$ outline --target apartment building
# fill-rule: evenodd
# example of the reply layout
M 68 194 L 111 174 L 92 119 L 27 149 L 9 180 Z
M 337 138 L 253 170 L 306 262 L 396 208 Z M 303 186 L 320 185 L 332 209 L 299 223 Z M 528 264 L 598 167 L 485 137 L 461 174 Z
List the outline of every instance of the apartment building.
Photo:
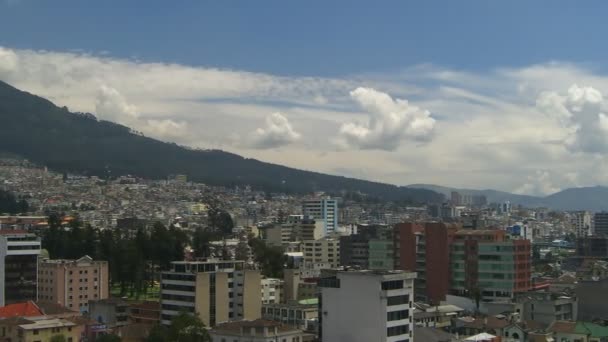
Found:
M 108 281 L 109 277 L 107 261 L 96 261 L 88 256 L 84 256 L 76 260 L 72 260 L 56 259 L 58 260 L 44 259 L 39 261 L 38 270 L 38 296 L 39 300 L 48 301 L 60 304 L 71 310 L 83 312 L 88 312 L 88 304 L 89 300 L 107 299 L 109 295 L 109 285 Z
M 184 311 L 199 315 L 206 326 L 212 327 L 219 323 L 237 320 L 252 320 L 260 318 L 261 312 L 261 276 L 259 271 L 244 269 L 244 261 L 228 261 L 212 259 L 204 261 L 180 261 L 171 263 L 171 270 L 161 273 L 161 323 L 168 325 L 173 317 Z
M 450 245 L 456 232 L 461 228 L 461 224 L 455 224 L 435 222 L 421 224 L 417 223 L 402 223 L 394 226 L 395 260 L 395 268 L 408 271 L 414 271 L 418 274 L 415 282 L 417 299 L 437 304 L 446 299 L 450 287 L 450 278 L 449 274 L 450 266 Z
M 573 213 L 572 212 L 571 221 L 571 225 L 574 230 L 577 237 L 585 237 L 593 234 L 592 227 L 592 214 L 588 211 L 578 211 Z
M 291 302 L 293 303 L 275 304 L 266 304 L 262 306 L 262 317 L 265 319 L 276 321 L 294 326 L 299 329 L 310 331 L 314 329 L 316 321 L 318 317 L 318 304 L 301 304 L 298 302 Z
M 213 341 L 248 342 L 252 341 L 259 342 L 275 342 L 279 341 L 286 342 L 303 342 L 306 335 L 300 330 L 291 326 L 283 324 L 278 322 L 259 319 L 257 320 L 248 320 L 223 323 L 210 330 L 209 334 Z
M 529 291 L 531 287 L 531 245 L 529 240 L 521 239 L 512 240 L 507 238 L 506 232 L 502 230 L 462 230 L 455 233 L 453 242 L 450 247 L 450 266 L 451 270 L 450 293 L 467 296 L 478 291 L 483 300 L 493 300 L 509 298 L 513 298 L 515 294 Z
M 327 264 L 332 268 L 336 268 L 340 266 L 340 243 L 339 239 L 325 238 L 324 239 L 314 240 L 307 240 L 303 241 L 304 263 L 304 268 L 309 268 L 313 265 L 318 264 Z
M 321 341 L 330 342 L 365 342 L 374 341 L 397 342 L 413 341 L 413 306 L 415 273 L 400 271 L 337 271 L 332 275 L 326 274 L 319 282 L 320 291 L 319 302 L 319 336 Z
M 275 278 L 263 278 L 261 281 L 261 296 L 262 304 L 279 303 L 281 302 L 281 295 L 283 287 L 283 280 Z
M 304 201 L 302 211 L 304 217 L 311 217 L 317 220 L 322 220 L 324 223 L 324 235 L 335 232 L 338 226 L 338 205 L 337 200 L 325 198 L 326 199 L 319 199 Z
M 357 226 L 357 230 L 355 234 L 340 237 L 340 265 L 345 266 L 349 266 L 361 269 L 385 269 L 389 270 L 394 268 L 394 255 L 393 228 L 387 225 L 372 225 L 362 224 Z
M 0 230 L 0 306 L 4 306 L 8 304 L 32 300 L 37 301 L 37 277 L 38 257 L 40 253 L 41 245 L 39 238 L 32 234 L 25 231 L 13 230 Z

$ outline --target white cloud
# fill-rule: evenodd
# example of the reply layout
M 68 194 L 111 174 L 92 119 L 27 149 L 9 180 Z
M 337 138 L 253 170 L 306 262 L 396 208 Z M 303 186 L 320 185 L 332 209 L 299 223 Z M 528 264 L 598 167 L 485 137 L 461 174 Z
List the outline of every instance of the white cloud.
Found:
M 146 135 L 177 139 L 183 138 L 186 134 L 186 125 L 182 122 L 176 122 L 170 119 L 147 119 L 140 116 L 138 109 L 135 105 L 129 104 L 122 94 L 115 89 L 106 85 L 102 85 L 99 90 L 96 100 L 95 111 L 99 118 L 119 123 L 132 128 L 140 130 Z
M 287 118 L 282 114 L 277 112 L 267 116 L 265 119 L 265 127 L 256 129 L 253 133 L 249 142 L 249 146 L 256 149 L 268 149 L 281 147 L 295 142 L 299 140 L 301 136 L 301 134 L 295 131 Z
M 605 104 L 601 92 L 592 87 L 581 87 L 574 83 L 564 94 L 553 91 L 542 92 L 538 98 L 536 103 L 537 107 L 546 113 L 555 117 L 566 130 L 566 134 L 563 139 L 564 145 L 572 151 L 576 151 L 592 153 L 602 153 L 608 151 L 608 117 L 602 112 L 602 108 Z
M 421 142 L 430 140 L 435 126 L 435 120 L 431 117 L 430 112 L 411 105 L 407 100 L 391 98 L 388 94 L 369 88 L 360 87 L 350 92 L 351 98 L 357 102 L 361 108 L 365 109 L 369 114 L 368 121 L 363 123 L 346 123 L 340 127 L 340 143 L 345 147 L 365 149 L 375 149 L 391 151 L 397 149 L 402 141 L 408 139 Z
M 608 93 L 608 74 L 570 63 L 551 63 L 478 72 L 447 69 L 432 65 L 414 66 L 388 74 L 370 73 L 333 78 L 311 77 L 287 77 L 258 73 L 164 63 L 149 63 L 86 53 L 21 50 L 0 47 L 0 79 L 29 92 L 48 98 L 60 106 L 68 106 L 71 110 L 96 113 L 98 117 L 123 123 L 148 136 L 200 148 L 219 148 L 261 160 L 322 172 L 357 174 L 369 179 L 399 184 L 432 183 L 463 187 L 488 188 L 529 193 L 544 193 L 574 185 L 608 185 L 608 162 L 601 152 L 608 151 L 603 137 L 608 125 L 608 114 L 602 94 Z M 329 142 L 338 139 L 346 149 L 338 150 Z M 564 91 L 576 83 L 593 87 L 577 87 L 570 92 Z M 284 119 L 267 115 L 278 112 Z
M 544 170 L 538 170 L 532 175 L 527 177 L 527 182 L 522 185 L 518 188 L 514 190 L 514 193 L 521 194 L 527 194 L 531 195 L 544 196 L 552 194 L 557 192 L 561 190 L 560 188 L 554 185 L 551 175 L 548 171 Z M 567 175 L 570 177 L 573 175 Z

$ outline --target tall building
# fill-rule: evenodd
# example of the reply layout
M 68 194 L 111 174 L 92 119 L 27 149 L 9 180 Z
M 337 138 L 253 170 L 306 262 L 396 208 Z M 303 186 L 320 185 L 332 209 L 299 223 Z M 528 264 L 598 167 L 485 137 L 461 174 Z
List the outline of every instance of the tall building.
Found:
M 44 259 L 39 262 L 38 273 L 38 296 L 39 300 L 48 301 L 60 304 L 71 310 L 83 312 L 88 312 L 88 304 L 89 300 L 107 299 L 109 295 L 109 282 L 108 263 L 105 261 L 94 261 L 90 256 L 85 256 L 77 260 L 56 260 Z
M 594 214 L 594 228 L 593 226 L 594 235 L 603 236 L 608 236 L 608 212 L 599 212 Z
M 11 303 L 22 302 L 30 300 L 37 301 L 37 274 L 38 258 L 41 246 L 39 238 L 34 235 L 24 231 L 8 230 L 0 230 L 0 306 L 4 306 Z
M 593 235 L 591 223 L 592 220 L 591 213 L 587 211 L 578 211 L 574 212 L 571 218 L 571 223 L 577 237 L 583 237 Z
M 340 266 L 340 241 L 336 239 L 326 238 L 325 239 L 313 240 L 307 240 L 303 241 L 304 263 L 304 268 L 309 268 L 316 264 L 327 264 L 331 267 L 336 268 Z
M 395 254 L 395 264 L 397 269 L 417 272 L 417 277 L 415 282 L 417 299 L 437 304 L 445 299 L 449 291 L 450 281 L 449 272 L 450 268 L 450 245 L 456 232 L 462 227 L 458 224 L 438 223 L 401 223 L 394 227 L 396 253 Z
M 206 326 L 212 327 L 219 323 L 236 320 L 252 320 L 260 318 L 261 312 L 261 276 L 258 270 L 244 270 L 244 261 L 227 261 L 210 259 L 206 261 L 180 261 L 171 263 L 171 270 L 161 273 L 161 323 L 168 325 L 173 317 L 184 311 L 197 314 Z
M 357 225 L 357 233 L 347 236 L 340 236 L 340 264 L 343 266 L 349 266 L 361 269 L 394 269 L 394 253 L 393 232 L 392 227 L 385 225 Z
M 450 249 L 450 261 L 451 271 L 450 292 L 457 295 L 472 295 L 478 291 L 482 299 L 487 300 L 513 298 L 515 294 L 529 291 L 531 287 L 531 245 L 529 240 L 523 239 L 508 240 L 505 230 L 462 230 L 456 232 Z
M 321 341 L 328 342 L 358 342 L 381 341 L 391 342 L 414 341 L 413 330 L 413 308 L 414 288 L 413 284 L 416 274 L 402 271 L 338 271 L 332 276 L 324 276 L 319 282 L 320 291 L 319 298 L 319 336 Z
M 333 199 L 320 199 L 316 200 L 309 200 L 304 202 L 303 205 L 302 212 L 305 217 L 310 217 L 324 221 L 324 235 L 334 232 L 338 227 L 338 205 L 337 200 Z

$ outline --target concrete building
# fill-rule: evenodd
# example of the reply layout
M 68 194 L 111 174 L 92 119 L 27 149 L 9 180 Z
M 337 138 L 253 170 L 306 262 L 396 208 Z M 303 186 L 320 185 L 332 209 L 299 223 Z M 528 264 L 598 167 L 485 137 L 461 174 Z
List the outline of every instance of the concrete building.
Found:
M 294 327 L 273 321 L 259 319 L 251 321 L 247 320 L 224 323 L 218 325 L 208 332 L 213 341 L 248 342 L 275 342 L 279 341 L 290 342 L 301 342 L 305 341 L 305 334 L 300 330 Z
M 506 239 L 506 232 L 501 230 L 462 230 L 455 233 L 450 249 L 450 259 L 451 271 L 450 292 L 455 295 L 466 296 L 478 290 L 483 300 L 492 300 L 508 298 L 513 298 L 515 294 L 529 291 L 531 287 L 531 241 L 523 239 L 513 240 Z
M 296 237 L 298 241 L 317 240 L 322 238 L 326 235 L 325 232 L 325 223 L 322 219 L 305 218 L 299 222 L 296 227 Z
M 261 296 L 262 304 L 281 303 L 281 295 L 283 287 L 283 282 L 281 279 L 273 278 L 263 278 L 261 281 Z
M 329 199 L 321 199 L 304 201 L 302 211 L 304 217 L 310 217 L 324 221 L 324 235 L 335 232 L 338 227 L 338 204 L 336 199 Z
M 320 263 L 329 264 L 331 268 L 336 268 L 340 266 L 340 241 L 336 239 L 324 238 L 325 239 L 313 240 L 307 240 L 303 241 L 304 263 L 304 267 L 306 268 L 312 265 Z
M 316 322 L 318 318 L 318 304 L 301 304 L 298 302 L 291 302 L 293 303 L 279 304 L 266 304 L 262 306 L 262 317 L 265 319 L 276 321 L 294 326 L 299 329 L 310 331 L 314 330 L 316 326 Z
M 320 280 L 319 313 L 320 340 L 326 342 L 365 342 L 374 341 L 389 342 L 414 341 L 413 332 L 413 314 L 414 280 L 417 274 L 400 271 L 337 271 L 333 276 L 327 275 Z
M 245 270 L 243 261 L 227 261 L 210 259 L 206 261 L 180 261 L 171 263 L 171 270 L 161 273 L 161 324 L 169 324 L 172 318 L 182 311 L 198 314 L 205 325 L 212 327 L 219 323 L 237 320 L 251 320 L 260 318 L 261 312 L 261 276 L 258 270 Z
M 528 292 L 518 296 L 516 307 L 518 307 L 520 312 L 520 319 L 527 321 L 535 321 L 543 325 L 544 329 L 556 321 L 576 321 L 578 318 L 578 302 L 576 297 L 557 294 L 549 292 Z
M 84 256 L 77 260 L 58 260 L 44 259 L 39 262 L 38 271 L 38 299 L 61 304 L 67 308 L 75 311 L 88 312 L 88 304 L 89 300 L 107 299 L 109 295 L 108 275 L 108 263 L 105 261 L 94 261 L 90 256 Z
M 109 299 L 95 300 L 89 300 L 89 306 L 88 304 L 89 311 L 88 316 L 93 320 L 111 329 L 129 324 L 129 313 L 128 311 L 129 305 L 125 300 L 114 298 L 107 298 Z
M 26 318 L 16 317 L 0 320 L 0 339 L 4 341 L 34 342 L 45 341 L 50 341 L 52 337 L 59 335 L 63 335 L 66 341 L 71 342 L 81 341 L 85 331 L 85 325 L 74 320 L 58 318 L 50 318 L 43 316 L 34 318 Z
M 24 231 L 10 230 L 0 230 L 0 306 L 20 302 L 31 300 L 33 301 L 37 300 L 37 276 L 38 258 L 41 246 L 40 241 L 35 235 Z
M 393 228 L 387 225 L 362 225 L 357 225 L 357 230 L 355 234 L 340 237 L 340 265 L 353 267 L 361 269 L 394 269 L 394 263 Z
M 462 227 L 458 224 L 433 222 L 424 224 L 414 223 L 402 223 L 394 226 L 395 244 L 395 268 L 408 271 L 414 271 L 418 274 L 415 282 L 417 299 L 437 304 L 445 300 L 450 288 L 450 246 L 457 231 Z
M 577 239 L 577 243 L 576 250 L 578 257 L 608 259 L 608 235 L 603 235 L 601 236 L 591 236 Z
M 603 211 L 601 212 L 594 213 L 593 228 L 594 235 L 600 236 L 604 236 L 608 237 L 608 212 Z
M 574 230 L 577 237 L 585 237 L 593 234 L 592 227 L 592 217 L 590 212 L 586 211 L 577 211 L 572 214 L 571 219 L 571 224 Z

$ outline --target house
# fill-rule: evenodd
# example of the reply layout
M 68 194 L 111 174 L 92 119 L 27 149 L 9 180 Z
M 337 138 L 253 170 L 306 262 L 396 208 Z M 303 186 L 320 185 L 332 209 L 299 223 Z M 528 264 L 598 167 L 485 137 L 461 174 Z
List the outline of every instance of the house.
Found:
M 598 324 L 589 322 L 577 322 L 557 321 L 547 330 L 552 332 L 556 341 L 559 342 L 597 342 L 606 341 L 608 338 L 608 326 Z
M 528 320 L 530 321 L 522 321 L 513 323 L 505 327 L 503 330 L 502 340 L 506 342 L 525 342 L 529 340 L 528 335 L 533 332 L 540 331 L 545 327 L 542 323 L 535 321 Z
M 223 323 L 215 326 L 209 333 L 213 341 L 247 342 L 251 341 L 262 342 L 272 342 L 276 341 L 301 342 L 308 341 L 309 335 L 292 326 L 269 320 L 258 319 L 251 321 L 238 321 Z
M 487 342 L 501 342 L 501 337 L 486 333 L 479 333 L 481 334 L 474 335 L 466 338 L 461 341 L 470 342 L 482 342 L 480 341 Z
M 452 342 L 457 340 L 455 336 L 442 330 L 435 328 L 414 326 L 414 334 L 416 342 Z
M 498 336 L 504 336 L 503 330 L 512 323 L 503 315 L 495 315 L 497 316 L 476 317 L 462 317 L 455 319 L 455 330 L 462 336 L 469 336 L 477 334 L 486 333 L 494 334 Z
M 44 315 L 41 309 L 32 301 L 27 301 L 25 302 L 10 304 L 0 308 L 0 319 L 3 319 L 13 317 L 31 317 L 42 316 Z
M 49 341 L 54 335 L 61 335 L 65 336 L 67 342 L 75 342 L 80 340 L 84 335 L 85 331 L 85 326 L 68 319 L 54 318 L 50 319 L 46 317 L 34 318 L 11 317 L 0 321 L 0 340 L 7 341 L 33 342 L 40 341 Z

